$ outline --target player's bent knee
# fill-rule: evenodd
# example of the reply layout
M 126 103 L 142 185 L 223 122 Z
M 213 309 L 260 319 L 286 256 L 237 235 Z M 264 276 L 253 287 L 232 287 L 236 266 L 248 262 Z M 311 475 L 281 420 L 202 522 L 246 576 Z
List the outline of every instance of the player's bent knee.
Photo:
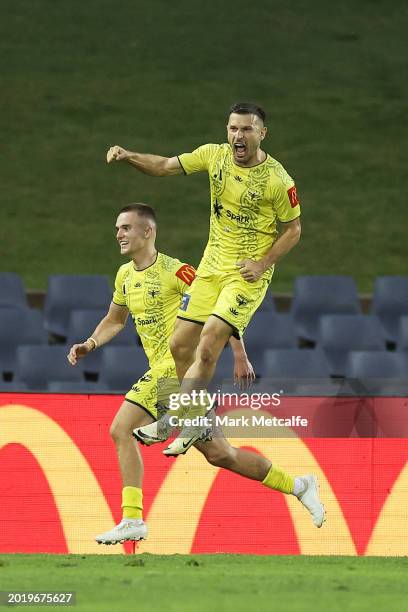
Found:
M 124 439 L 124 438 L 128 438 L 131 434 L 128 427 L 125 427 L 120 421 L 114 420 L 110 427 L 110 435 L 114 442 L 117 443 Z
M 209 446 L 203 453 L 207 461 L 213 466 L 226 468 L 230 467 L 234 460 L 234 452 L 232 447 L 228 447 L 216 448 Z

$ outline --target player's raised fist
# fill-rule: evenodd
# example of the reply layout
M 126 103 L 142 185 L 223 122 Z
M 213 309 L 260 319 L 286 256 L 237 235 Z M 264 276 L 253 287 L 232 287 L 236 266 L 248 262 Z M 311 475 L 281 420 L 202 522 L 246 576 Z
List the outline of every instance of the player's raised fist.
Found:
M 113 161 L 119 161 L 126 160 L 130 156 L 130 152 L 118 145 L 109 148 L 108 152 L 107 153 L 107 163 L 111 163 Z

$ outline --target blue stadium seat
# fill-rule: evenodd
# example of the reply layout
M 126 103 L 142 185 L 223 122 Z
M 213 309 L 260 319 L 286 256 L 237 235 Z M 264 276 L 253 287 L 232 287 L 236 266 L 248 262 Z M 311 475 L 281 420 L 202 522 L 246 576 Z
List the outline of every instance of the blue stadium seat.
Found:
M 111 346 L 107 345 L 104 349 L 102 356 L 99 381 L 107 385 L 110 390 L 124 393 L 128 391 L 132 386 L 149 368 L 148 361 L 142 348 L 137 346 L 133 347 L 125 346 Z
M 13 381 L 7 382 L 0 380 L 0 392 L 3 393 L 11 393 L 26 392 L 29 390 L 27 385 L 23 382 L 19 382 Z
M 88 394 L 109 393 L 108 386 L 102 383 L 90 382 L 86 381 L 80 382 L 61 381 L 57 382 L 48 382 L 48 391 L 54 393 L 75 393 Z
M 0 272 L 0 307 L 9 306 L 14 306 L 19 305 L 24 307 L 28 307 L 27 299 L 22 279 L 18 274 L 6 272 Z
M 84 310 L 80 309 L 71 310 L 68 327 L 68 339 L 67 344 L 71 345 L 85 340 L 89 337 L 101 320 L 107 313 L 107 308 L 103 309 L 88 309 Z M 109 345 L 127 345 L 132 346 L 137 345 L 137 333 L 132 319 L 129 315 L 125 328 L 109 342 Z
M 45 326 L 48 331 L 56 335 L 66 338 L 68 334 L 69 317 L 72 310 L 77 309 L 105 309 L 106 312 L 112 299 L 112 292 L 107 277 L 100 275 L 50 275 L 48 282 L 48 288 L 45 303 Z
M 222 352 L 218 360 L 214 376 L 214 382 L 220 382 L 225 379 L 229 380 L 229 381 L 233 380 L 234 360 L 232 352 L 230 346 L 226 346 Z
M 291 348 L 297 348 L 298 344 L 293 320 L 290 314 L 286 314 L 266 311 L 257 311 L 251 321 L 244 335 L 244 341 L 248 357 L 252 364 L 256 373 L 262 371 L 264 352 L 266 349 Z
M 30 309 L 21 305 L 20 307 L 6 307 L 0 308 L 0 361 L 4 372 L 14 372 L 16 365 L 16 352 L 18 345 L 27 344 L 45 344 L 48 340 L 48 335 L 44 328 L 42 313 L 38 310 Z
M 316 382 L 316 384 L 330 381 L 330 373 L 329 366 L 323 352 L 318 349 L 270 349 L 265 351 L 263 370 L 261 374 L 263 378 L 275 379 L 277 385 L 281 386 L 284 392 L 291 390 L 300 384 L 311 381 Z
M 32 390 L 46 390 L 49 380 L 62 381 L 83 382 L 83 370 L 81 361 L 74 368 L 70 365 L 67 359 L 68 347 L 64 345 L 55 345 L 51 346 L 43 345 L 35 346 L 19 346 L 17 349 L 17 359 L 15 380 L 24 382 Z
M 387 340 L 394 342 L 398 342 L 398 334 L 399 316 L 408 315 L 408 276 L 383 276 L 375 279 L 373 298 L 372 302 L 371 313 L 377 316 L 380 320 L 385 332 Z
M 399 318 L 398 327 L 397 345 L 397 349 L 401 351 L 408 351 L 408 315 Z
M 316 341 L 318 336 L 319 317 L 324 314 L 361 314 L 361 308 L 354 279 L 347 276 L 329 276 L 301 276 L 295 279 L 294 294 L 291 307 L 291 311 L 295 324 L 296 331 L 298 336 L 310 341 Z
M 317 346 L 323 349 L 329 364 L 332 376 L 345 376 L 345 371 L 348 353 L 354 350 L 385 350 L 385 338 L 379 321 L 377 317 L 369 315 L 323 315 L 320 319 L 318 331 L 318 335 Z
M 385 351 L 353 351 L 348 355 L 345 372 L 348 379 L 357 379 L 361 385 L 361 394 L 373 392 L 380 389 L 390 383 L 392 384 L 392 380 L 387 379 L 394 379 L 397 385 L 407 379 L 408 365 L 408 356 L 404 353 Z

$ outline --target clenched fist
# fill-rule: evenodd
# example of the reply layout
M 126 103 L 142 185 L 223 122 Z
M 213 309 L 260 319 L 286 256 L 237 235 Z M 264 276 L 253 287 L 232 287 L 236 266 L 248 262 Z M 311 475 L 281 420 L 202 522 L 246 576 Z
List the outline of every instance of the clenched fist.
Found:
M 107 163 L 111 163 L 113 161 L 121 161 L 126 160 L 131 156 L 131 152 L 125 149 L 118 145 L 109 148 L 109 149 L 107 153 Z

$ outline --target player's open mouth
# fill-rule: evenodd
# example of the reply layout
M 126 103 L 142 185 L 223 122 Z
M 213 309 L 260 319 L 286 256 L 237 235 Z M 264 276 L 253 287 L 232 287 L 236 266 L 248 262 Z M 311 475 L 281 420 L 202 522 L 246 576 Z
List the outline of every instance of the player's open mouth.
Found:
M 121 247 L 129 245 L 128 244 L 128 242 L 121 242 L 119 243 Z
M 236 144 L 234 144 L 234 150 L 237 157 L 240 158 L 244 157 L 246 153 L 246 147 L 244 144 L 240 143 Z

